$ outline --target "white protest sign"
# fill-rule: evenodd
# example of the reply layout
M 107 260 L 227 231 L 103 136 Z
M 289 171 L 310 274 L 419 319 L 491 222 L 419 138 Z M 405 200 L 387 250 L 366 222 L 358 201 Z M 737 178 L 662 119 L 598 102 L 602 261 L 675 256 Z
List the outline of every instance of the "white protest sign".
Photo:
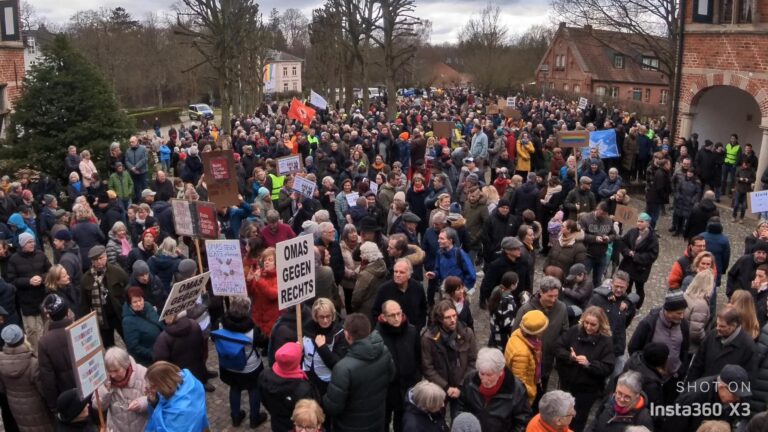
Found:
M 579 100 L 578 108 L 583 110 L 584 109 L 587 107 L 588 103 L 588 99 L 584 97 L 580 97 Z
M 278 282 L 278 295 L 279 311 L 315 297 L 315 260 L 314 237 L 311 233 L 281 242 L 276 245 L 276 267 Z
M 283 175 L 290 174 L 302 170 L 301 155 L 293 155 L 291 156 L 287 156 L 277 159 L 278 167 L 277 166 L 278 175 Z
M 205 286 L 209 279 L 210 273 L 208 272 L 174 284 L 164 306 L 162 313 L 159 320 L 164 320 L 167 316 L 176 315 L 192 307 L 205 288 Z
M 317 186 L 316 183 L 299 176 L 294 177 L 293 189 L 308 198 L 313 198 L 315 190 Z
M 507 97 L 507 107 L 515 107 L 516 105 L 516 97 L 509 96 L 511 97 Z
M 759 213 L 768 211 L 768 190 L 753 192 L 748 193 L 748 206 L 751 213 Z
M 175 230 L 178 235 L 191 237 L 195 236 L 195 231 L 189 201 L 185 200 L 171 199 L 171 203 Z
M 357 192 L 352 192 L 354 193 L 350 193 L 346 194 L 346 199 L 350 207 L 356 207 L 357 205 L 357 200 L 359 197 L 359 193 Z
M 212 289 L 214 295 L 221 296 L 247 296 L 247 290 L 240 248 L 239 240 L 206 240 L 205 243 Z
M 377 183 L 373 182 L 371 182 L 370 185 L 370 189 L 374 194 L 378 194 L 379 185 Z M 429 158 L 428 156 L 427 158 Z
M 105 368 L 103 350 L 96 313 L 95 311 L 66 327 L 69 350 L 73 363 L 77 384 L 81 398 L 88 396 L 107 381 L 107 373 Z

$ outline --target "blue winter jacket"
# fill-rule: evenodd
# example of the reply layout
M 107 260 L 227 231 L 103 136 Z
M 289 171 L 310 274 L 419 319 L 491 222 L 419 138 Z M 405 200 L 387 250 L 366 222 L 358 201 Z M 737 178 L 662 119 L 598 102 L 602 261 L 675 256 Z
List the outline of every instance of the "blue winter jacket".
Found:
M 476 272 L 472 261 L 467 253 L 460 248 L 454 247 L 447 251 L 439 250 L 436 258 L 434 271 L 436 274 L 436 279 L 440 281 L 444 280 L 447 276 L 456 276 L 462 279 L 463 284 L 468 290 L 473 288 L 476 281 Z M 459 262 L 456 255 L 457 249 L 463 263 L 460 269 Z
M 731 250 L 728 237 L 722 234 L 723 229 L 721 224 L 708 223 L 706 232 L 700 233 L 701 237 L 705 239 L 706 243 L 706 250 L 713 254 L 718 274 L 718 282 L 719 280 L 719 276 L 727 273 L 728 265 L 730 261 Z
M 183 381 L 170 399 L 158 394 L 158 404 L 154 407 L 149 403 L 148 412 L 150 417 L 145 429 L 146 432 L 200 432 L 210 427 L 207 415 L 206 396 L 202 383 L 196 379 L 188 369 L 183 369 L 181 373 Z

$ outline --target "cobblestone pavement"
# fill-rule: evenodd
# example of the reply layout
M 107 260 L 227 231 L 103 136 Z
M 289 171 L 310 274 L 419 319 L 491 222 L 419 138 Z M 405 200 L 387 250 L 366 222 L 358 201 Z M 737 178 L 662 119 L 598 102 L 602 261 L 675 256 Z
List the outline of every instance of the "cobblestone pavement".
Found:
M 685 241 L 679 237 L 672 237 L 667 231 L 671 224 L 671 210 L 668 210 L 667 215 L 660 218 L 657 231 L 660 235 L 660 255 L 655 264 L 649 280 L 646 285 L 646 301 L 643 309 L 635 319 L 630 331 L 634 331 L 634 326 L 650 308 L 662 305 L 667 286 L 667 277 L 672 265 L 683 252 L 686 245 Z M 239 428 L 232 427 L 229 414 L 228 387 L 217 378 L 211 381 L 216 388 L 215 392 L 207 394 L 208 412 L 212 431 L 216 432 L 223 431 L 249 430 L 247 418 Z M 737 260 L 743 251 L 744 238 L 756 228 L 756 219 L 748 217 L 743 224 L 731 223 L 730 210 L 724 206 L 720 206 L 721 219 L 724 225 L 724 232 L 730 237 L 732 251 L 731 264 Z M 477 301 L 473 301 L 472 308 L 479 346 L 485 346 L 489 336 L 488 314 L 477 307 Z M 216 352 L 210 343 L 208 367 L 215 370 L 218 366 Z M 540 256 L 537 260 L 536 281 L 541 277 L 541 266 L 544 260 Z M 636 198 L 630 204 L 642 210 L 644 202 Z M 268 432 L 270 428 L 268 422 L 256 429 L 260 432 Z M 718 303 L 723 305 L 726 296 L 720 291 Z M 247 394 L 243 394 L 242 407 L 247 410 Z M 556 388 L 557 381 L 554 377 L 550 381 L 550 388 Z

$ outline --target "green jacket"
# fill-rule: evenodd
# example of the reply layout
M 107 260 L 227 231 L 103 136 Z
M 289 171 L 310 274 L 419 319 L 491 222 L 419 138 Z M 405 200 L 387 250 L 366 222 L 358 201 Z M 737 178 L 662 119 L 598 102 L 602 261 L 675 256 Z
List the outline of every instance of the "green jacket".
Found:
M 134 186 L 133 181 L 130 175 L 127 171 L 123 171 L 122 175 L 115 172 L 109 177 L 108 184 L 108 188 L 114 191 L 120 199 L 130 199 L 133 195 L 133 190 Z
M 323 401 L 326 413 L 332 417 L 335 431 L 342 432 L 379 432 L 385 420 L 385 413 L 387 390 L 396 373 L 393 360 L 379 333 L 375 330 L 370 336 L 355 342 L 350 346 L 346 355 L 334 366 L 329 386 Z

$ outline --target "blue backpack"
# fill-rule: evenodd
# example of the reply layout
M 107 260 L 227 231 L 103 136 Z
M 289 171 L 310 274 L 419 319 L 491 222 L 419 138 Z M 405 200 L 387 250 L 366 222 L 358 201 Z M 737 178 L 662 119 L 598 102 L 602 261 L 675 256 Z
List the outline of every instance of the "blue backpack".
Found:
M 231 331 L 224 329 L 220 329 L 211 332 L 211 337 L 214 342 L 219 359 L 220 366 L 225 369 L 235 371 L 242 371 L 245 367 L 249 358 L 253 355 L 255 350 L 252 345 L 252 340 L 244 334 Z M 245 351 L 250 348 L 250 353 Z

